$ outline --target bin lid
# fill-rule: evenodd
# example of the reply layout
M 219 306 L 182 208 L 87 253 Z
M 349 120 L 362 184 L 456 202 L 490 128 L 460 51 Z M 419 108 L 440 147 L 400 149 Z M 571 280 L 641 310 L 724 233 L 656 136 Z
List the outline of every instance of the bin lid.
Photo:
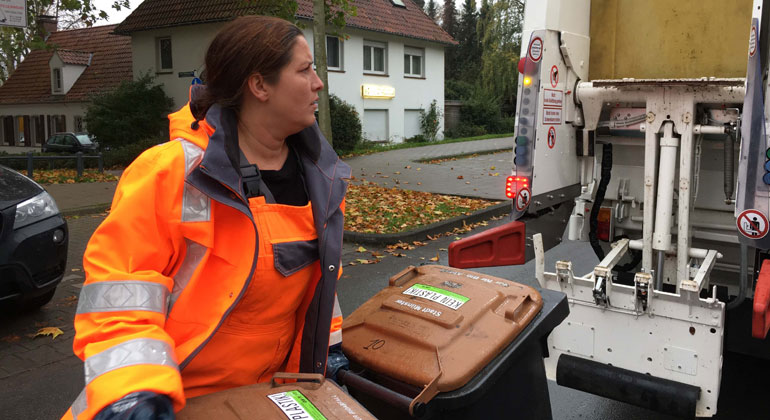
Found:
M 185 408 L 175 415 L 178 420 L 235 420 L 269 418 L 276 419 L 340 420 L 346 419 L 369 420 L 377 419 L 332 381 L 328 381 L 320 374 L 275 373 L 271 382 L 245 386 L 188 399 Z M 282 384 L 277 381 L 282 379 L 297 380 L 296 382 Z
M 452 391 L 463 386 L 487 364 L 514 340 L 538 313 L 543 305 L 542 296 L 532 287 L 470 271 L 437 265 L 429 265 L 418 267 L 410 267 L 392 277 L 389 285 L 366 302 L 344 320 L 342 328 L 343 350 L 348 358 L 372 371 L 403 382 L 424 388 L 423 394 L 431 387 L 430 398 L 440 392 Z

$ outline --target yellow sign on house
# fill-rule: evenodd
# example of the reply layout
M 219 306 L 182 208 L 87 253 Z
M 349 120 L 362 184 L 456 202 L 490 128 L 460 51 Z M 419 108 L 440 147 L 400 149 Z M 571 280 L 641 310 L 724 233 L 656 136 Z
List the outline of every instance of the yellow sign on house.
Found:
M 369 84 L 362 84 L 362 97 L 370 99 L 391 99 L 395 97 L 395 88 L 390 86 L 373 85 Z

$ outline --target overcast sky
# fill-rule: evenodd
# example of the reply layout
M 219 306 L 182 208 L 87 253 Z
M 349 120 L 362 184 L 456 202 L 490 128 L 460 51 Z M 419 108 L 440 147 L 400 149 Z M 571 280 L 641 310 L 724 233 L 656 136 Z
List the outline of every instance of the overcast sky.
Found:
M 109 17 L 107 21 L 102 21 L 98 24 L 115 24 L 119 23 L 135 9 L 144 0 L 131 0 L 131 10 L 123 9 L 120 12 L 113 10 L 111 6 L 115 0 L 94 0 L 94 2 L 99 9 L 104 10 L 108 13 Z M 464 0 L 455 0 L 458 10 L 462 5 Z M 437 5 L 442 6 L 443 4 L 443 0 L 437 0 Z M 477 0 L 477 4 L 481 2 Z

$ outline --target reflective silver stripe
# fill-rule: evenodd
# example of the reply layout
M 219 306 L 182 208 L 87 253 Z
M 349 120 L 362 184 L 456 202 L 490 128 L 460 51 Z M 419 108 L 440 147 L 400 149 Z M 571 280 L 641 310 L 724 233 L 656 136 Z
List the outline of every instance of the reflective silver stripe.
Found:
M 133 310 L 166 313 L 169 292 L 166 286 L 157 283 L 141 281 L 131 280 L 127 281 L 105 281 L 88 284 L 82 288 L 77 309 L 77 314 L 100 312 L 129 311 Z
M 110 371 L 130 366 L 139 365 L 160 365 L 173 367 L 178 370 L 178 366 L 174 358 L 174 351 L 166 342 L 154 339 L 133 339 L 112 347 L 102 352 L 87 358 L 85 361 L 85 379 L 87 385 L 97 377 Z
M 342 332 L 340 328 L 338 330 L 330 332 L 329 346 L 341 343 L 342 341 Z M 332 315 L 332 321 L 337 318 L 342 316 L 342 314 L 340 306 L 337 295 L 335 293 L 335 298 L 333 310 Z
M 87 407 L 87 400 L 85 387 L 78 396 L 71 406 L 72 415 L 75 420 L 77 420 L 82 413 L 86 411 Z
M 198 189 L 187 183 L 185 183 L 184 187 L 181 222 L 198 222 L 210 220 L 210 199 Z M 185 176 L 189 175 L 195 167 L 199 165 L 203 156 L 203 149 L 193 143 L 182 138 L 178 138 L 183 148 L 185 157 Z
M 174 277 L 174 286 L 170 298 L 168 308 L 168 313 L 170 313 L 173 306 L 189 282 L 207 251 L 206 247 L 186 238 L 186 253 L 183 263 Z
M 338 344 L 342 342 L 342 332 L 343 331 L 340 330 L 330 333 L 329 346 L 332 346 Z

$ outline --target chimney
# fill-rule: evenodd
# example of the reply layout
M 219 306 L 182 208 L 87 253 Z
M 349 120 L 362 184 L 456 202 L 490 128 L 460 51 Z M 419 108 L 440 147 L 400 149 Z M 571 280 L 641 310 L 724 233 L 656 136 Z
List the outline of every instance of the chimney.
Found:
M 39 31 L 43 39 L 47 40 L 52 33 L 57 31 L 58 25 L 58 20 L 56 16 L 44 15 L 38 15 L 36 19 Z

